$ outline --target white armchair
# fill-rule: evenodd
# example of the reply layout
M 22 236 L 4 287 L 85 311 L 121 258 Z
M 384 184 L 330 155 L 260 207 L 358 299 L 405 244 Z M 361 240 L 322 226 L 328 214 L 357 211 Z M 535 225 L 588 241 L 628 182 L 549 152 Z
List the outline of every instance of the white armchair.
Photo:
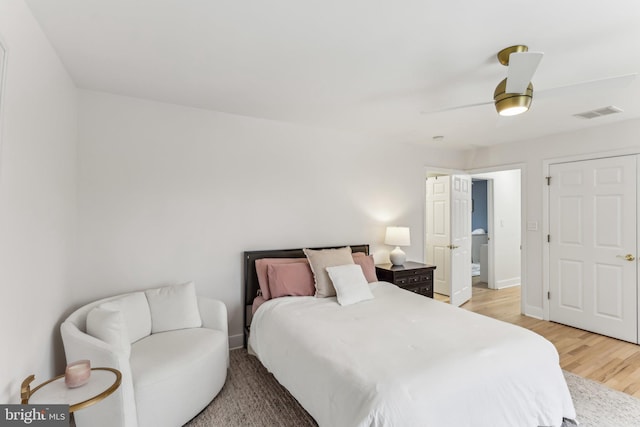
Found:
M 185 294 L 183 288 L 169 287 L 141 292 L 136 292 L 103 299 L 83 306 L 70 315 L 60 326 L 67 362 L 89 358 L 93 367 L 114 367 L 123 374 L 120 388 L 103 401 L 75 413 L 77 427 L 180 427 L 205 408 L 221 389 L 225 382 L 229 359 L 227 313 L 226 306 L 220 301 L 200 296 Z

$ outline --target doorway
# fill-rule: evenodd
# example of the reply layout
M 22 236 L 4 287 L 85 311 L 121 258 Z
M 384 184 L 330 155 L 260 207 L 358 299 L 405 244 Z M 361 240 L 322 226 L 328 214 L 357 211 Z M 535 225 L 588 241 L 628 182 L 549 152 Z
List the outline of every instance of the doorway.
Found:
M 484 213 L 484 222 L 477 218 L 470 220 L 468 231 L 471 242 L 468 276 L 475 285 L 493 290 L 498 290 L 509 287 L 517 287 L 522 313 L 522 300 L 521 295 L 524 283 L 524 276 L 522 270 L 522 260 L 523 256 L 522 241 L 524 237 L 522 231 L 522 187 L 524 179 L 524 164 L 484 170 L 474 170 L 467 172 L 472 180 L 472 201 L 469 207 L 473 218 L 474 214 Z M 438 253 L 433 247 L 435 237 L 430 231 L 430 209 L 428 203 L 425 211 L 426 231 L 426 263 L 435 265 L 442 264 L 442 268 L 437 267 L 434 276 L 434 288 L 438 299 L 448 301 L 446 290 L 449 278 L 447 277 L 446 256 L 437 257 Z M 445 177 L 460 172 L 434 169 L 427 169 L 427 178 Z M 479 195 L 473 195 L 475 185 L 479 190 L 484 186 L 487 190 L 479 192 L 486 194 L 486 209 Z M 479 264 L 480 274 L 475 276 L 471 264 Z M 499 297 L 499 293 L 495 293 L 495 297 Z M 447 244 L 442 242 L 441 247 Z M 439 280 L 440 287 L 436 286 Z M 476 241 L 473 245 L 474 236 Z
M 521 193 L 522 179 L 520 169 L 507 169 L 492 172 L 472 173 L 471 176 L 479 190 L 475 190 L 479 200 L 473 202 L 474 208 L 477 202 L 480 210 L 483 202 L 482 198 L 486 193 L 486 210 L 484 218 L 481 211 L 477 216 L 476 226 L 472 231 L 472 237 L 475 241 L 480 274 L 475 282 L 488 288 L 496 290 L 514 286 L 520 286 L 522 282 L 522 219 L 522 197 Z M 486 184 L 486 192 L 482 186 Z M 485 222 L 481 221 L 486 218 Z
M 485 285 L 488 289 L 489 285 L 488 272 L 489 268 L 488 257 L 488 245 L 489 241 L 488 234 L 488 225 L 493 218 L 489 216 L 494 212 L 489 212 L 489 208 L 494 206 L 488 204 L 489 194 L 489 190 L 492 190 L 492 180 L 488 179 L 472 177 L 472 262 L 472 267 L 471 272 L 473 285 L 478 286 Z

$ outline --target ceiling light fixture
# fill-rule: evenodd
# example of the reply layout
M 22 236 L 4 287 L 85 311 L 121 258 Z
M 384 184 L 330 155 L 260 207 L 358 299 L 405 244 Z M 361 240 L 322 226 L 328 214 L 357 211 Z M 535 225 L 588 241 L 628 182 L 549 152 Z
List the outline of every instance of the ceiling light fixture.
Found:
M 506 78 L 499 83 L 494 92 L 494 105 L 499 115 L 504 116 L 513 116 L 527 112 L 531 105 L 533 93 L 533 87 L 530 81 L 523 93 L 508 93 L 506 89 L 507 87 L 507 80 Z M 528 47 L 523 45 L 515 45 L 501 50 L 497 55 L 498 60 L 502 65 L 509 66 L 509 58 L 512 53 L 521 53 L 528 52 Z
M 527 112 L 531 105 L 533 92 L 533 87 L 530 82 L 525 92 L 521 94 L 515 93 L 506 93 L 506 78 L 499 83 L 494 92 L 494 101 L 495 107 L 499 115 L 504 116 L 513 116 Z

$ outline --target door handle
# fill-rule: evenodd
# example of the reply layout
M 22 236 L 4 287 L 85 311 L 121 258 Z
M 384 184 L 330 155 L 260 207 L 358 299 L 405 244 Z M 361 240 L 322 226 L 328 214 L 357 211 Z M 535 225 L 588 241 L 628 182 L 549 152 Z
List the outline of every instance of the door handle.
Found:
M 617 255 L 618 258 L 622 258 L 626 260 L 627 261 L 634 261 L 635 259 L 635 257 L 631 254 L 628 254 L 624 255 Z
M 448 248 L 452 250 L 455 249 L 459 248 L 459 246 L 454 245 L 450 244 L 449 246 L 448 244 Z

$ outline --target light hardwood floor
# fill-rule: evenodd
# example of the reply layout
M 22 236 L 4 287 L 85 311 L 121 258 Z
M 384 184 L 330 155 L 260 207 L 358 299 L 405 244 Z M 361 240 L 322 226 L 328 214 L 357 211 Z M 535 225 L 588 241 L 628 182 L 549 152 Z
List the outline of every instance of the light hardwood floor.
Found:
M 527 328 L 545 337 L 556 346 L 560 356 L 561 367 L 570 372 L 603 383 L 609 387 L 640 398 L 640 346 L 556 323 L 531 318 L 520 314 L 520 286 L 498 290 L 491 290 L 475 284 L 472 299 L 463 305 L 462 308 Z M 448 297 L 436 294 L 435 299 L 448 301 Z

